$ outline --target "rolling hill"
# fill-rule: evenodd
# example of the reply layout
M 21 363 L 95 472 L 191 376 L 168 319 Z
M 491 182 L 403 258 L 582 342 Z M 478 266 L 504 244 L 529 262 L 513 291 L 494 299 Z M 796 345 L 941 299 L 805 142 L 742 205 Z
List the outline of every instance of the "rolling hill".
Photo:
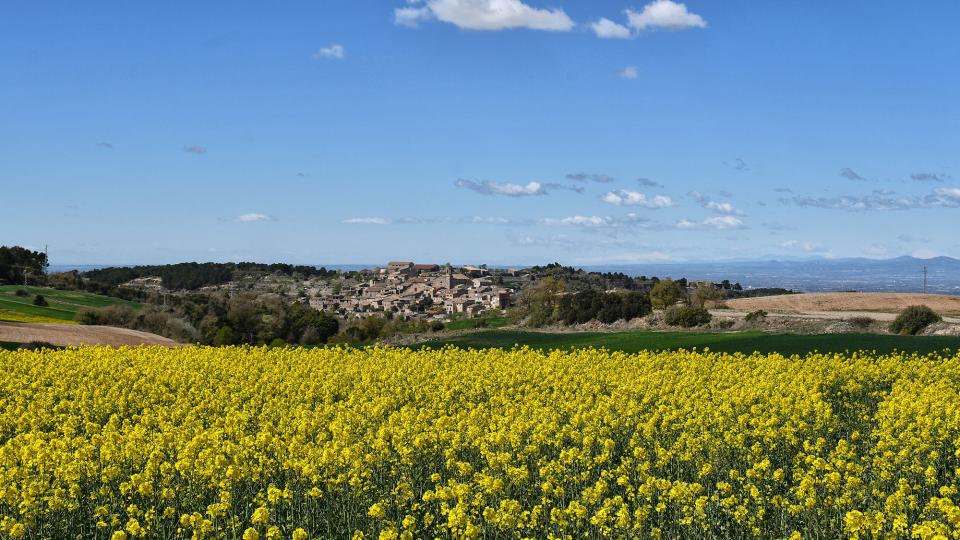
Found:
M 0 287 L 0 321 L 36 323 L 72 323 L 78 311 L 84 308 L 99 308 L 114 305 L 124 305 L 136 310 L 142 308 L 141 304 L 111 297 L 76 291 L 64 291 L 50 288 L 27 286 L 6 285 Z M 33 305 L 35 295 L 42 295 L 49 305 L 44 307 Z M 20 289 L 28 292 L 29 296 L 19 296 L 15 293 Z

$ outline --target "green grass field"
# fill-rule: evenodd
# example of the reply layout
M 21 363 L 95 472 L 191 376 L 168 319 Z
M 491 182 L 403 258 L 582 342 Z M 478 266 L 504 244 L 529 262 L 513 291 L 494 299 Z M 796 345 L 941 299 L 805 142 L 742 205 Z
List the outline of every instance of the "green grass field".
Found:
M 23 322 L 72 322 L 77 312 L 83 308 L 98 308 L 113 305 L 125 305 L 135 309 L 140 309 L 143 305 L 117 298 L 75 291 L 63 291 L 50 288 L 10 285 L 0 286 L 0 320 L 7 320 Z M 48 307 L 33 306 L 33 299 L 36 294 L 44 296 L 48 303 Z M 31 296 L 19 297 L 14 293 L 19 289 L 23 289 L 29 292 Z
M 449 330 L 461 330 L 481 328 L 500 328 L 507 325 L 509 321 L 504 317 L 488 317 L 490 318 L 470 319 L 463 319 L 451 321 L 445 324 L 445 328 Z
M 717 333 L 691 332 L 647 332 L 643 331 L 599 333 L 595 332 L 555 333 L 503 330 L 491 330 L 478 332 L 457 337 L 426 342 L 419 346 L 434 348 L 449 344 L 465 348 L 509 348 L 515 345 L 525 345 L 540 349 L 568 349 L 584 347 L 594 347 L 627 352 L 647 350 L 700 349 L 707 347 L 716 352 L 770 353 L 777 352 L 785 355 L 804 354 L 814 351 L 827 352 L 839 352 L 863 350 L 887 353 L 897 350 L 925 354 L 946 349 L 960 350 L 960 337 L 932 336 L 903 336 L 872 334 L 828 334 L 820 335 L 770 334 L 762 332 L 739 332 Z

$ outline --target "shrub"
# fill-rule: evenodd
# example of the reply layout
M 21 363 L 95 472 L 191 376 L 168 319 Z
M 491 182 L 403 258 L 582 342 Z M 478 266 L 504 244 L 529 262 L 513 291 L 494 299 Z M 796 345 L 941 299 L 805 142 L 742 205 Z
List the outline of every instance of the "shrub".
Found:
M 15 295 L 19 297 L 25 297 L 30 296 L 30 293 L 26 290 L 22 289 L 18 289 L 15 291 Z
M 99 320 L 97 310 L 92 308 L 82 308 L 75 313 L 74 321 L 82 325 L 97 325 Z
M 750 323 L 759 322 L 766 319 L 768 312 L 761 310 L 757 310 L 747 314 L 745 317 L 745 321 Z
M 36 295 L 33 301 L 33 305 L 40 307 L 47 307 L 50 305 L 42 295 Z
M 434 320 L 430 325 L 430 330 L 433 332 L 438 332 L 444 330 L 445 326 L 442 321 Z
M 942 320 L 940 316 L 927 306 L 923 305 L 917 305 L 908 307 L 902 311 L 890 326 L 891 332 L 903 335 L 914 335 L 916 334 L 931 324 Z
M 191 342 L 196 340 L 199 334 L 195 328 L 188 322 L 172 314 L 155 307 L 149 307 L 138 312 L 134 312 L 128 308 L 121 306 L 110 306 L 121 309 L 107 311 L 114 319 L 105 324 L 125 327 L 137 330 L 145 331 L 164 336 L 180 342 Z
M 679 326 L 687 328 L 703 325 L 709 323 L 712 318 L 711 314 L 704 308 L 687 306 L 675 306 L 666 310 L 664 319 L 666 323 L 672 326 Z
M 22 350 L 27 350 L 36 351 L 46 349 L 50 349 L 52 350 L 62 348 L 48 342 L 38 341 L 32 341 L 27 343 L 21 344 L 18 348 Z
M 133 321 L 135 317 L 135 313 L 130 307 L 116 305 L 99 308 L 84 308 L 79 310 L 73 319 L 80 324 L 87 325 L 99 325 L 123 327 L 128 327 Z

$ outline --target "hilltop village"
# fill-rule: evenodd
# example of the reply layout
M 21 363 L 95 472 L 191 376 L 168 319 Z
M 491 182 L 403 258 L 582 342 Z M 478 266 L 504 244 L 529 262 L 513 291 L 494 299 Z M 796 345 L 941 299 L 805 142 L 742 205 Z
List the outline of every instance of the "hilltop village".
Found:
M 323 282 L 309 291 L 309 305 L 315 309 L 335 313 L 343 317 L 386 312 L 391 312 L 411 318 L 445 318 L 453 314 L 462 314 L 468 317 L 478 317 L 489 311 L 510 306 L 519 287 L 525 282 L 529 283 L 535 279 L 531 274 L 516 270 L 496 270 L 494 274 L 484 266 L 454 267 L 450 265 L 420 264 L 404 261 L 395 261 L 381 267 L 361 273 L 362 278 L 341 282 Z

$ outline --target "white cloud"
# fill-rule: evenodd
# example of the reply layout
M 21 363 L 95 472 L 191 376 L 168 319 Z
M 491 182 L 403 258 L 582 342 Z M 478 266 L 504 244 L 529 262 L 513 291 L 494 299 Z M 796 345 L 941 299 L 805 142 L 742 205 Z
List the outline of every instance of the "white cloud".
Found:
M 718 217 L 707 218 L 703 223 L 709 228 L 726 229 L 741 228 L 743 225 L 743 221 L 737 217 L 731 216 L 722 216 Z
M 694 221 L 687 219 L 680 220 L 675 225 L 676 229 L 691 230 L 713 229 L 718 230 L 738 229 L 743 227 L 743 222 L 740 218 L 733 216 L 718 216 L 705 219 L 701 221 Z
M 629 26 L 638 32 L 651 29 L 682 30 L 692 28 L 705 28 L 708 23 L 699 15 L 689 12 L 685 5 L 671 0 L 656 0 L 646 5 L 640 13 L 628 9 L 626 12 Z
M 267 215 L 260 213 L 246 213 L 238 216 L 234 219 L 235 221 L 248 223 L 251 222 L 256 222 L 273 221 L 273 218 Z
M 954 205 L 960 205 L 960 188 L 938 188 L 934 190 L 934 198 L 939 200 L 945 206 L 951 206 L 951 202 Z
M 504 225 L 513 223 L 512 219 L 500 217 L 495 217 L 475 216 L 471 218 L 470 217 L 469 222 L 477 224 L 483 224 Z
M 413 27 L 417 27 L 422 22 L 432 18 L 432 13 L 428 7 L 406 7 L 404 8 L 398 8 L 394 10 L 394 16 L 395 24 L 402 26 Z
M 673 200 L 668 196 L 659 195 L 649 198 L 644 194 L 639 192 L 627 190 L 617 190 L 605 194 L 602 198 L 604 202 L 620 206 L 638 206 L 652 209 L 669 207 L 674 205 Z
M 709 201 L 704 204 L 704 208 L 715 211 L 720 214 L 731 215 L 743 215 L 743 212 L 727 202 L 723 202 Z
M 593 227 L 630 227 L 655 228 L 660 226 L 648 218 L 634 213 L 627 213 L 626 215 L 617 217 L 605 216 L 591 216 L 577 215 L 560 218 L 545 218 L 538 221 L 539 225 L 552 226 Z
M 780 244 L 781 247 L 795 251 L 801 251 L 806 253 L 825 252 L 824 246 L 821 244 L 808 241 L 790 240 Z
M 627 66 L 623 68 L 616 71 L 616 74 L 621 78 L 629 80 L 637 79 L 639 76 L 639 71 L 637 67 L 633 66 Z
M 468 189 L 486 195 L 502 195 L 514 197 L 541 195 L 547 195 L 546 187 L 538 182 L 530 182 L 525 185 L 488 181 L 490 180 L 477 181 L 465 179 L 459 179 L 455 182 L 455 186 Z
M 556 248 L 569 250 L 576 249 L 582 249 L 583 245 L 582 241 L 572 238 L 567 235 L 561 234 L 544 237 L 540 237 L 527 235 L 516 237 L 508 234 L 507 238 L 512 244 L 523 247 Z
M 387 225 L 391 222 L 388 219 L 380 217 L 359 217 L 355 218 L 351 218 L 342 220 L 341 223 L 346 224 L 379 225 Z
M 341 44 L 332 44 L 322 48 L 316 52 L 313 56 L 314 59 L 330 59 L 341 60 L 345 58 L 346 50 Z
M 553 226 L 605 226 L 611 223 L 611 218 L 602 216 L 583 216 L 578 215 L 562 218 L 548 218 L 541 220 L 541 224 Z
M 719 214 L 730 215 L 743 216 L 745 213 L 730 203 L 714 201 L 697 191 L 691 191 L 688 195 L 699 203 L 704 208 Z
M 609 39 L 625 39 L 631 37 L 630 29 L 625 26 L 606 18 L 602 18 L 591 24 L 591 28 L 598 37 Z
M 795 196 L 791 198 L 780 198 L 782 204 L 794 204 L 803 208 L 816 208 L 855 211 L 874 211 L 909 210 L 927 208 L 960 208 L 960 188 L 950 188 L 937 188 L 924 196 L 899 195 L 892 191 L 875 190 L 869 194 L 832 197 Z
M 521 28 L 551 31 L 569 31 L 574 27 L 574 23 L 562 9 L 545 9 L 532 7 L 519 0 L 427 0 L 423 7 L 407 7 L 394 9 L 394 17 L 397 24 L 408 26 L 416 26 L 419 22 L 432 18 L 469 30 L 492 31 Z
M 506 195 L 509 196 L 517 196 L 538 195 L 544 193 L 543 186 L 537 182 L 530 182 L 525 185 L 521 185 L 506 183 L 502 184 L 492 183 L 489 186 L 493 193 Z

